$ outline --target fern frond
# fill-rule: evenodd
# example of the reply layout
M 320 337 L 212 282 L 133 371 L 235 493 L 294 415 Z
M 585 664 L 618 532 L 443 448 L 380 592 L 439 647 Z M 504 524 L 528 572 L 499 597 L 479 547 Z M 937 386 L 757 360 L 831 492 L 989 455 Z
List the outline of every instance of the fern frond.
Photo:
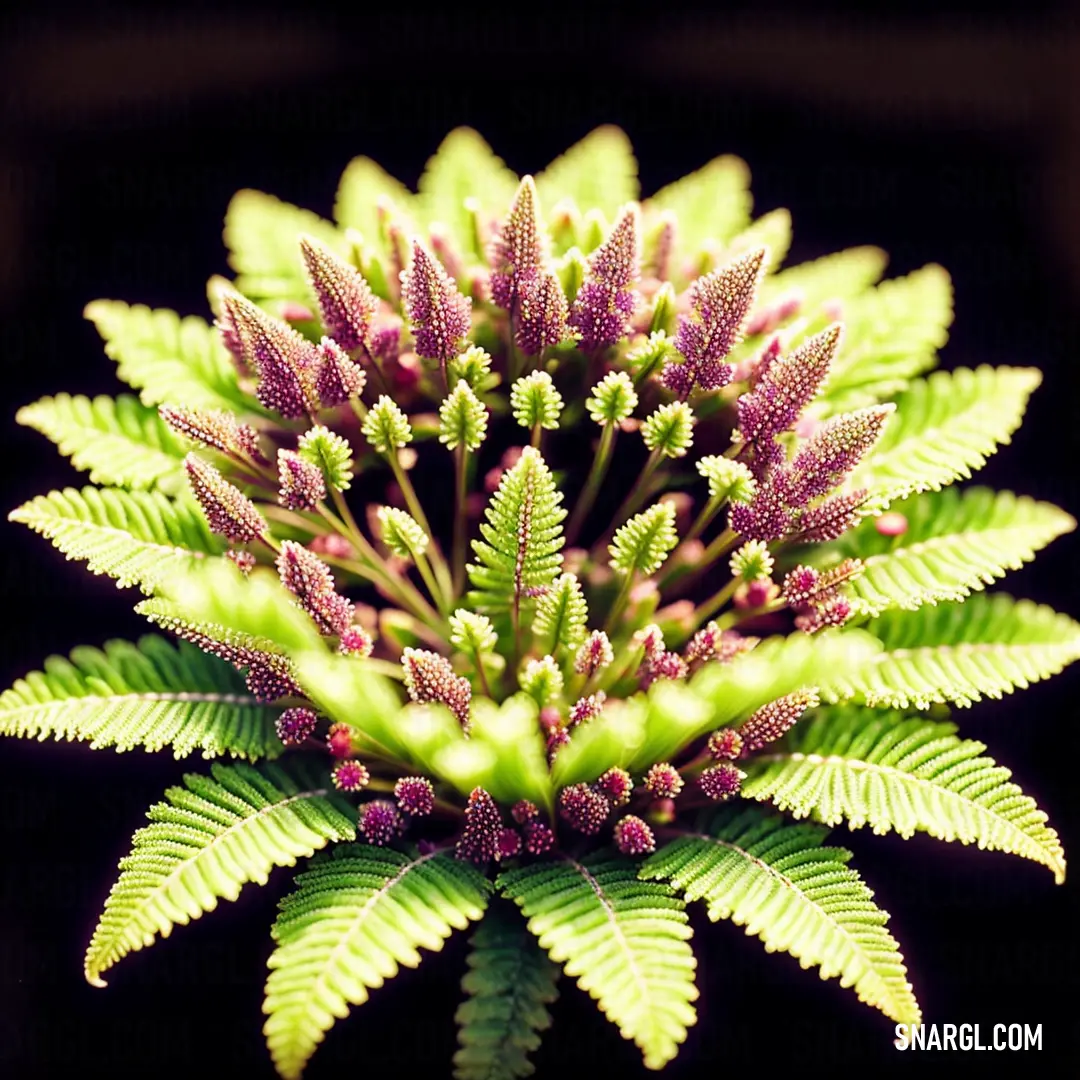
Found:
M 698 995 L 694 982 L 696 962 L 689 943 L 691 933 L 683 903 L 665 883 L 639 881 L 635 862 L 603 850 L 577 860 L 566 856 L 504 872 L 495 885 L 520 905 L 530 928 L 554 961 L 565 965 L 566 974 L 575 978 L 625 1038 L 633 1040 L 642 1051 L 646 1068 L 660 1069 L 675 1056 L 697 1014 L 692 1004 Z
M 862 295 L 881 278 L 888 261 L 884 250 L 871 246 L 863 246 L 848 249 L 789 267 L 765 278 L 758 297 L 759 306 L 768 306 L 780 297 L 797 294 L 803 297 L 803 311 L 814 311 L 831 298 L 846 300 Z M 811 334 L 822 327 L 808 326 L 805 332 Z
M 933 263 L 902 278 L 888 280 L 850 300 L 844 308 L 844 340 L 817 401 L 830 415 L 871 404 L 903 391 L 911 379 L 936 366 L 936 351 L 946 344 L 953 313 L 953 292 L 948 272 Z
M 491 885 L 472 867 L 441 850 L 422 855 L 363 844 L 335 850 L 334 855 L 296 877 L 296 890 L 281 901 L 279 915 L 272 932 L 277 946 L 269 960 L 270 971 L 263 1010 L 268 1016 L 263 1030 L 279 1074 L 286 1080 L 296 1080 L 335 1019 L 344 1019 L 351 1005 L 363 1005 L 372 990 L 397 974 L 400 966 L 415 968 L 423 958 L 419 948 L 437 952 L 451 933 L 483 915 Z
M 999 850 L 1027 857 L 1052 869 L 1059 884 L 1065 877 L 1064 853 L 1056 832 L 1046 824 L 1047 816 L 1009 779 L 1010 771 L 980 754 L 987 748 L 980 742 L 957 739 L 954 725 L 847 706 L 826 710 L 791 730 L 780 747 L 750 760 L 741 791 L 745 797 L 768 801 L 798 817 L 812 816 L 830 826 L 844 821 L 853 829 L 868 824 L 877 835 L 894 830 L 906 839 L 920 829 L 941 840 L 977 843 L 980 849 Z
M 963 604 L 942 604 L 912 612 L 888 611 L 866 627 L 884 643 L 885 651 L 850 669 L 836 672 L 826 690 L 826 700 L 836 701 L 851 698 L 872 706 L 925 708 L 934 703 L 951 702 L 964 707 L 985 697 L 996 698 L 1056 674 L 1080 657 L 1080 626 L 1070 618 L 1027 600 L 1015 601 L 1007 594 L 974 594 Z
M 365 247 L 373 249 L 384 259 L 390 254 L 387 245 L 383 243 L 379 217 L 379 203 L 388 199 L 399 213 L 411 205 L 413 197 L 406 187 L 370 158 L 359 156 L 350 161 L 340 179 L 334 206 L 334 218 L 342 229 L 350 228 L 359 232 Z
M 225 214 L 224 239 L 229 251 L 229 264 L 236 273 L 235 288 L 249 298 L 256 300 L 275 299 L 308 300 L 313 295 L 305 273 L 299 242 L 301 234 L 312 236 L 339 255 L 348 257 L 348 249 L 341 233 L 331 224 L 312 212 L 256 190 L 244 189 L 232 197 Z
M 907 498 L 891 508 L 907 518 L 907 529 L 900 537 L 881 536 L 872 520 L 865 520 L 835 545 L 845 556 L 859 558 L 864 570 L 848 585 L 854 611 L 874 616 L 893 606 L 912 610 L 924 604 L 961 600 L 1030 561 L 1038 550 L 1076 527 L 1075 519 L 1053 505 L 1008 492 L 995 492 L 982 486 L 960 490 L 952 487 Z
M 490 907 L 472 938 L 467 972 L 461 984 L 468 997 L 459 1007 L 454 1018 L 459 1027 L 459 1048 L 454 1057 L 456 1080 L 514 1080 L 532 1075 L 536 1069 L 527 1056 L 540 1045 L 540 1034 L 551 1026 L 551 1018 L 547 1006 L 556 999 L 559 969 L 545 954 L 517 911 L 504 905 Z
M 293 865 L 329 842 L 355 838 L 353 823 L 337 807 L 349 808 L 336 798 L 328 777 L 318 777 L 300 762 L 288 766 L 211 765 L 212 777 L 186 773 L 183 787 L 173 786 L 147 813 L 151 823 L 135 832 L 131 854 L 120 861 L 121 875 L 110 892 L 88 948 L 84 964 L 86 979 L 97 987 L 106 985 L 100 975 L 129 953 L 151 945 L 157 936 L 167 937 L 172 929 L 215 909 L 219 898 L 235 900 L 245 883 L 265 884 L 272 867 Z
M 706 165 L 662 188 L 645 202 L 644 211 L 650 216 L 668 212 L 674 214 L 677 222 L 676 246 L 684 255 L 693 253 L 689 243 L 702 244 L 709 240 L 727 242 L 749 226 L 753 201 L 749 188 L 751 171 L 742 159 L 729 155 L 715 158 Z
M 198 507 L 172 499 L 157 491 L 127 491 L 117 488 L 86 487 L 80 490 L 69 488 L 36 497 L 9 513 L 9 520 L 23 523 L 49 540 L 71 560 L 85 560 L 90 572 L 116 578 L 118 587 L 137 585 L 145 592 L 151 592 L 155 584 L 176 571 L 188 568 L 223 549 L 222 542 L 211 533 Z
M 548 651 L 554 654 L 560 645 L 569 650 L 574 650 L 584 641 L 587 634 L 588 607 L 579 579 L 573 574 L 562 574 L 538 602 L 534 627 L 535 632 Z
M 183 456 L 186 451 L 155 409 L 142 404 L 135 396 L 123 394 L 114 399 L 103 395 L 93 398 L 62 393 L 20 408 L 14 417 L 18 423 L 31 427 L 56 443 L 61 454 L 69 457 L 75 469 L 88 471 L 91 483 L 141 489 L 155 487 L 172 494 L 184 484 Z
M 473 540 L 472 545 L 479 562 L 468 566 L 470 581 L 476 591 L 472 598 L 478 610 L 489 613 L 503 612 L 518 607 L 523 597 L 532 590 L 544 590 L 554 584 L 562 563 L 561 548 L 564 542 L 562 524 L 567 512 L 561 505 L 563 496 L 556 488 L 551 472 L 540 453 L 532 447 L 525 447 L 517 463 L 505 472 L 485 511 L 486 521 L 479 525 L 483 540 Z
M 811 823 L 790 824 L 757 808 L 722 809 L 704 832 L 679 836 L 645 861 L 640 872 L 644 879 L 670 881 L 690 901 L 705 900 L 710 920 L 729 918 L 763 941 L 768 951 L 787 951 L 805 968 L 818 965 L 822 978 L 839 977 L 842 986 L 853 988 L 861 1001 L 878 1009 L 899 1023 L 919 1023 L 920 1014 L 897 942 L 885 928 L 888 915 L 873 903 L 871 892 L 856 872 L 846 866 L 852 854 L 847 850 L 823 845 L 829 830 Z
M 958 479 L 967 479 L 1003 444 L 1008 444 L 1021 422 L 1030 395 L 1040 383 L 1041 375 L 1036 369 L 980 366 L 932 373 L 927 379 L 915 381 L 897 400 L 897 409 L 872 452 L 851 476 L 850 487 L 869 489 L 872 505 L 880 506 L 915 492 L 937 490 Z
M 182 641 L 177 648 L 162 638 L 148 634 L 134 643 L 112 640 L 100 650 L 83 646 L 74 650 L 68 659 L 54 655 L 45 661 L 44 670 L 29 673 L 0 695 L 0 735 L 43 740 L 47 738 L 87 741 L 93 750 L 111 746 L 121 751 L 140 746 L 151 752 L 170 746 L 177 759 L 199 750 L 206 759 L 223 753 L 252 759 L 277 756 L 282 748 L 273 726 L 281 709 L 257 702 L 232 667 Z
M 229 411 L 262 412 L 260 406 L 240 390 L 236 369 L 216 330 L 199 317 L 191 316 L 182 318 L 174 311 L 108 300 L 96 300 L 86 306 L 84 316 L 93 322 L 104 341 L 106 354 L 118 363 L 117 374 L 120 379 L 140 391 L 140 398 L 145 405 L 180 404 L 197 409 L 224 409 Z

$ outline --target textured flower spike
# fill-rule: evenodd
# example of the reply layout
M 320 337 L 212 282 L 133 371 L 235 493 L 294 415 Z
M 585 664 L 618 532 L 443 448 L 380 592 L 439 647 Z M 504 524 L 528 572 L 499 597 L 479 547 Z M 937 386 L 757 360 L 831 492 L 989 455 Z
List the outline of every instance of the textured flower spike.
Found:
M 409 647 L 404 649 L 402 656 L 402 665 L 405 676 L 405 687 L 412 700 L 419 703 L 437 703 L 446 706 L 456 718 L 464 731 L 468 732 L 470 723 L 471 686 L 467 678 L 455 674 L 448 660 L 434 652 Z
M 614 655 L 610 641 L 606 633 L 600 629 L 591 632 L 579 648 L 575 657 L 575 672 L 590 677 L 613 661 Z
M 626 770 L 619 767 L 612 767 L 602 774 L 594 784 L 594 788 L 614 807 L 619 807 L 629 803 L 633 790 L 633 782 L 631 776 Z
M 616 846 L 622 854 L 630 856 L 639 856 L 651 853 L 655 850 L 655 839 L 652 831 L 648 824 L 639 817 L 632 815 L 627 815 L 615 825 L 613 836 Z
M 439 441 L 452 451 L 462 445 L 470 454 L 478 449 L 487 436 L 488 411 L 477 397 L 469 382 L 461 378 L 440 405 L 439 414 L 440 422 Z
M 525 176 L 521 181 L 506 218 L 495 234 L 489 247 L 489 260 L 491 265 L 490 286 L 492 302 L 507 311 L 514 311 L 524 293 L 534 281 L 542 265 L 545 253 L 535 185 L 532 176 Z
M 368 843 L 377 846 L 384 846 L 391 843 L 404 832 L 404 823 L 401 813 L 395 804 L 387 800 L 374 800 L 365 804 L 360 808 L 358 824 L 359 830 Z
M 352 266 L 311 236 L 303 235 L 300 239 L 300 247 L 308 278 L 317 299 L 323 325 L 330 337 L 348 352 L 367 345 L 372 317 L 378 309 L 378 302 L 363 276 Z
M 633 381 L 627 373 L 622 371 L 612 371 L 593 387 L 591 395 L 586 401 L 586 408 L 593 420 L 601 426 L 617 425 L 629 417 L 638 404 L 638 396 L 634 388 Z
M 541 269 L 524 290 L 520 297 L 515 341 L 519 349 L 527 356 L 538 356 L 545 348 L 558 345 L 562 342 L 575 339 L 577 334 L 569 324 L 570 309 L 562 286 L 554 274 L 548 270 Z
M 461 342 L 470 334 L 471 300 L 459 292 L 454 282 L 430 252 L 418 241 L 413 241 L 411 265 L 401 274 L 403 307 L 414 334 L 416 351 L 421 357 L 438 360 L 443 366 L 459 354 Z
M 640 275 L 640 251 L 637 207 L 631 204 L 624 208 L 606 240 L 589 258 L 587 278 L 578 291 L 572 307 L 569 321 L 580 337 L 580 347 L 587 352 L 594 352 L 613 345 L 630 332 L 630 320 L 637 306 L 638 297 L 634 287 Z
M 649 794 L 654 798 L 658 799 L 677 798 L 684 786 L 684 780 L 676 768 L 667 762 L 661 762 L 653 765 L 648 771 L 644 779 L 644 785 Z
M 321 405 L 328 408 L 344 404 L 352 398 L 360 397 L 367 379 L 364 370 L 348 356 L 338 344 L 325 336 L 318 347 L 318 369 L 316 379 L 316 388 Z
M 332 781 L 336 789 L 349 793 L 354 793 L 366 787 L 370 780 L 370 775 L 368 770 L 360 761 L 349 759 L 337 762 L 332 771 Z
M 490 794 L 478 786 L 470 794 L 465 811 L 465 828 L 456 845 L 455 854 L 457 858 L 470 861 L 478 865 L 484 865 L 495 859 L 498 849 L 498 842 L 502 824 L 498 808 Z
M 569 709 L 567 722 L 570 727 L 575 727 L 595 719 L 600 713 L 606 700 L 606 693 L 601 690 L 577 700 Z
M 797 722 L 807 709 L 816 707 L 819 703 L 818 693 L 812 689 L 804 689 L 782 697 L 761 707 L 741 725 L 738 732 L 742 740 L 742 754 L 757 751 L 779 738 Z
M 816 506 L 810 507 L 798 518 L 797 542 L 818 543 L 831 541 L 839 538 L 857 523 L 861 515 L 861 509 L 866 501 L 868 493 L 865 488 L 831 496 Z
M 677 401 L 659 406 L 642 424 L 642 434 L 646 447 L 652 452 L 658 452 L 666 457 L 677 458 L 685 456 L 693 441 L 694 414 L 689 405 L 682 401 Z
M 643 689 L 647 689 L 655 682 L 661 680 L 677 680 L 685 678 L 689 672 L 685 662 L 677 653 L 670 651 L 662 651 L 651 655 L 646 655 L 639 670 L 639 678 Z
M 840 345 L 842 330 L 841 324 L 835 323 L 818 334 L 806 340 L 788 355 L 774 360 L 763 371 L 759 367 L 759 377 L 753 391 L 740 397 L 738 403 L 738 431 L 741 440 L 748 443 L 764 441 L 788 430 L 817 392 L 826 377 Z
M 222 410 L 194 410 L 181 406 L 161 405 L 158 410 L 162 418 L 173 430 L 206 447 L 251 460 L 259 464 L 265 464 L 266 460 L 259 448 L 257 431 L 249 425 L 238 421 L 232 413 Z
M 228 293 L 223 300 L 223 306 L 236 330 L 243 347 L 245 360 L 258 376 L 257 396 L 260 403 L 287 419 L 296 419 L 315 412 L 320 407 L 315 382 L 320 359 L 314 345 L 286 324 L 274 318 L 239 294 Z
M 833 417 L 818 429 L 802 447 L 790 465 L 792 505 L 803 506 L 808 500 L 825 493 L 841 482 L 869 452 L 881 436 L 885 422 L 896 409 L 892 402 Z
M 279 716 L 275 725 L 275 730 L 278 737 L 285 746 L 293 747 L 301 745 L 313 734 L 317 723 L 317 716 L 311 709 L 296 707 L 284 710 Z
M 512 415 L 520 426 L 531 429 L 538 427 L 551 430 L 557 429 L 564 402 L 547 371 L 537 370 L 515 381 L 511 388 L 510 399 Z
M 796 516 L 792 508 L 794 496 L 792 492 L 793 478 L 786 470 L 777 470 L 764 482 L 758 484 L 749 504 L 737 503 L 732 506 L 729 516 L 729 526 L 737 533 L 747 538 L 770 542 L 784 537 L 794 527 Z
M 328 752 L 335 758 L 342 759 L 351 757 L 353 752 L 353 746 L 352 731 L 349 725 L 344 723 L 335 723 L 329 728 L 326 739 Z
M 389 396 L 383 394 L 369 411 L 362 424 L 362 434 L 377 452 L 385 455 L 392 453 L 408 444 L 413 438 L 412 430 L 406 415 Z
M 723 762 L 703 770 L 698 779 L 698 785 L 701 791 L 711 800 L 721 802 L 729 800 L 738 793 L 741 787 L 742 774 L 738 768 L 729 762 Z
M 741 339 L 744 325 L 757 293 L 765 269 L 767 252 L 765 248 L 757 248 L 694 282 L 690 290 L 690 314 L 681 316 L 674 345 L 683 358 L 682 362 L 671 361 L 665 365 L 661 378 L 667 388 L 684 399 L 696 386 L 706 392 L 719 389 L 732 380 L 733 368 L 722 361 Z
M 354 612 L 352 603 L 336 593 L 331 572 L 318 556 L 297 542 L 284 540 L 276 562 L 280 578 L 285 587 L 296 597 L 298 605 L 312 618 L 322 633 L 340 635 L 351 625 Z
M 266 537 L 268 533 L 266 524 L 254 503 L 237 488 L 225 479 L 217 469 L 194 454 L 188 454 L 184 461 L 192 491 L 200 506 L 211 530 L 236 543 L 249 543 Z
M 554 848 L 556 841 L 555 836 L 550 826 L 545 823 L 537 821 L 530 821 L 524 825 L 523 829 L 525 849 L 529 855 L 537 856 L 542 855 Z
M 251 571 L 255 566 L 257 561 L 254 554 L 246 550 L 238 549 L 229 549 L 224 553 L 224 557 L 234 564 L 245 576 L 249 575 Z
M 507 859 L 517 857 L 521 853 L 523 845 L 521 834 L 518 830 L 512 827 L 504 827 L 499 830 L 496 842 L 496 852 L 495 857 L 498 862 Z
M 717 656 L 723 639 L 722 632 L 715 621 L 710 621 L 706 626 L 695 633 L 684 649 L 683 658 L 688 667 L 704 663 Z
M 374 648 L 374 641 L 370 633 L 359 626 L 353 625 L 340 632 L 339 653 L 361 659 L 365 659 L 371 656 Z
M 565 788 L 561 791 L 559 799 L 559 812 L 572 828 L 586 835 L 594 835 L 601 830 L 611 811 L 611 804 L 603 795 L 584 783 L 578 783 Z
M 277 459 L 279 478 L 279 502 L 287 509 L 299 511 L 312 511 L 326 496 L 326 489 L 322 471 L 292 450 L 280 450 Z
M 427 816 L 433 811 L 435 800 L 435 792 L 430 780 L 424 777 L 416 776 L 400 778 L 396 783 L 394 789 L 394 794 L 400 810 L 413 816 Z
M 744 745 L 742 736 L 737 730 L 729 728 L 716 730 L 710 735 L 707 745 L 707 752 L 714 759 L 718 761 L 732 761 L 739 757 Z

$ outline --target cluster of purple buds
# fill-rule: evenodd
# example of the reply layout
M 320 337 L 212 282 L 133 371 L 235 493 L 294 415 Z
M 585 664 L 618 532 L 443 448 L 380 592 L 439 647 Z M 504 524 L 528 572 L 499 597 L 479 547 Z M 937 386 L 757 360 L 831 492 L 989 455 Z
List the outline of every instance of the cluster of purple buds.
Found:
M 499 842 L 503 826 L 497 805 L 489 793 L 478 786 L 470 794 L 465 811 L 465 827 L 455 847 L 456 857 L 481 865 L 485 865 L 498 857 Z
M 345 759 L 337 762 L 332 771 L 332 782 L 338 790 L 349 793 L 354 793 L 366 787 L 370 780 L 370 775 L 368 770 L 361 762 L 354 759 Z
M 635 287 L 640 275 L 640 250 L 637 209 L 631 205 L 623 210 L 606 240 L 590 256 L 586 275 L 572 306 L 568 321 L 579 337 L 580 348 L 587 353 L 594 353 L 613 345 L 631 331 L 630 321 L 637 307 L 638 295 Z
M 741 737 L 741 755 L 756 751 L 778 739 L 795 724 L 808 709 L 816 707 L 819 703 L 818 693 L 812 689 L 801 689 L 768 703 L 757 710 L 742 724 L 737 734 Z
M 301 745 L 314 733 L 317 722 L 317 716 L 311 709 L 295 707 L 286 709 L 278 717 L 275 726 L 276 733 L 281 742 L 288 747 L 295 747 Z
M 698 785 L 703 794 L 711 800 L 721 802 L 731 798 L 740 791 L 742 775 L 739 769 L 729 762 L 721 762 L 702 771 L 698 778 Z
M 642 689 L 647 689 L 655 682 L 662 679 L 677 680 L 687 677 L 688 671 L 688 663 L 676 653 L 666 649 L 662 633 L 654 623 L 634 634 L 634 641 L 643 648 L 644 654 L 638 672 L 638 677 Z
M 647 792 L 655 799 L 674 799 L 679 795 L 684 786 L 684 781 L 678 770 L 672 765 L 666 762 L 659 762 L 650 767 L 644 779 L 644 786 Z
M 796 613 L 795 627 L 810 634 L 827 627 L 843 625 L 852 613 L 850 601 L 841 593 L 841 586 L 862 572 L 862 563 L 856 559 L 846 559 L 830 570 L 820 571 L 812 567 L 800 565 L 787 574 L 783 582 L 782 593 L 784 600 Z
M 296 599 L 297 604 L 312 618 L 323 634 L 342 635 L 351 625 L 354 613 L 353 604 L 335 591 L 333 577 L 327 565 L 315 554 L 296 541 L 284 540 L 276 564 L 281 581 Z
M 652 853 L 655 849 L 655 839 L 652 831 L 648 824 L 640 818 L 634 815 L 626 815 L 615 825 L 613 834 L 615 843 L 620 852 L 629 856 L 638 856 Z
M 362 805 L 359 810 L 358 827 L 367 842 L 377 846 L 384 846 L 392 842 L 404 833 L 405 822 L 397 806 L 388 800 L 374 800 Z
M 423 704 L 436 703 L 446 706 L 458 721 L 464 731 L 468 732 L 470 725 L 471 684 L 467 678 L 455 674 L 449 661 L 435 652 L 410 648 L 404 650 L 402 656 L 406 690 L 413 701 Z
M 394 793 L 398 806 L 403 812 L 413 816 L 428 816 L 434 808 L 435 800 L 435 793 L 432 783 L 426 778 L 418 776 L 410 776 L 399 779 L 395 784 Z
M 341 723 L 332 724 L 327 735 L 327 748 L 332 756 L 338 758 L 349 758 L 352 753 L 352 731 L 348 724 Z
M 281 505 L 288 509 L 298 511 L 312 511 L 326 496 L 326 489 L 322 470 L 302 458 L 294 451 L 284 449 L 279 451 L 277 459 L 280 485 L 279 498 Z
M 729 728 L 716 730 L 710 735 L 707 745 L 707 752 L 715 761 L 733 761 L 739 757 L 743 749 L 743 738 L 739 731 Z
M 346 628 L 340 635 L 339 650 L 342 654 L 362 659 L 366 659 L 371 655 L 374 648 L 374 641 L 371 634 L 360 626 L 353 625 Z

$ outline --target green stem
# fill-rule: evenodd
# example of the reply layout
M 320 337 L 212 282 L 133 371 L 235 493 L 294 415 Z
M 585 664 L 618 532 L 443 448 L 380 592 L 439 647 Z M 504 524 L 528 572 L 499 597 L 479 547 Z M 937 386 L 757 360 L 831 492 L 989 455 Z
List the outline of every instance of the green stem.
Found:
M 414 488 L 408 475 L 401 465 L 395 450 L 391 450 L 386 457 L 411 514 L 430 539 L 431 562 L 445 606 L 452 602 L 453 588 L 449 569 L 441 552 Z
M 543 430 L 541 423 L 539 421 L 533 425 L 531 435 L 530 444 L 533 448 L 538 450 L 540 449 Z
M 619 527 L 623 524 L 635 513 L 647 494 L 650 482 L 663 456 L 662 452 L 658 449 L 652 451 L 640 475 L 614 516 L 612 521 L 605 533 L 594 545 L 594 553 L 603 551 Z
M 431 565 L 425 554 L 418 554 L 414 552 L 414 561 L 431 598 L 444 614 L 446 599 L 434 577 Z
M 621 616 L 629 598 L 635 575 L 632 571 L 625 574 L 625 579 L 615 600 L 610 610 L 604 627 L 605 631 L 609 636 L 613 634 L 616 621 Z
M 464 590 L 467 530 L 467 452 L 464 445 L 459 444 L 455 451 L 455 510 L 452 549 L 452 587 L 454 597 L 461 596 Z
M 484 695 L 490 699 L 494 699 L 491 689 L 482 660 L 481 654 L 477 650 L 473 650 L 472 656 L 476 672 Z
M 566 531 L 566 542 L 568 546 L 573 544 L 593 505 L 598 491 L 610 465 L 617 427 L 612 422 L 603 426 L 599 446 L 586 481 L 578 497 Z
M 684 544 L 696 539 L 711 522 L 726 501 L 726 497 L 716 497 L 708 500 L 682 541 Z
M 742 580 L 741 575 L 732 578 L 706 601 L 697 607 L 694 614 L 695 625 L 699 625 L 707 620 L 731 599 Z

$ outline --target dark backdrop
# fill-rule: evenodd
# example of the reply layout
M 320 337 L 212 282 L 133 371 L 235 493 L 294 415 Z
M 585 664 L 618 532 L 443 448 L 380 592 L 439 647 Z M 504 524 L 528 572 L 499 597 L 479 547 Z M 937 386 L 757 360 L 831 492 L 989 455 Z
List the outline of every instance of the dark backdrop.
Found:
M 40 437 L 13 425 L 14 408 L 47 392 L 115 392 L 112 368 L 80 310 L 99 295 L 203 313 L 206 276 L 225 271 L 220 215 L 237 187 L 254 186 L 329 215 L 338 174 L 353 154 L 368 153 L 410 184 L 451 126 L 473 124 L 516 171 L 534 171 L 599 122 L 623 125 L 636 146 L 645 194 L 725 151 L 750 162 L 758 210 L 789 206 L 796 222 L 792 262 L 863 242 L 887 248 L 895 275 L 936 260 L 952 271 L 958 312 L 944 364 L 1036 364 L 1046 373 L 1022 430 L 981 476 L 1078 511 L 1075 306 L 1080 290 L 1080 213 L 1072 167 L 1080 163 L 1080 107 L 1068 81 L 1080 58 L 1080 30 L 1060 11 L 1025 3 L 1011 20 L 992 21 L 956 10 L 926 20 L 882 15 L 872 20 L 769 3 L 707 19 L 660 8 L 616 15 L 442 13 L 436 20 L 393 13 L 341 21 L 310 14 L 230 14 L 221 8 L 153 18 L 26 15 L 7 39 L 0 160 L 0 325 L 3 335 L 4 510 L 76 476 Z M 146 808 L 185 768 L 165 755 L 91 753 L 79 746 L 6 742 L 0 749 L 0 1063 L 9 1077 L 182 1075 L 270 1077 L 259 1011 L 269 925 L 289 872 L 119 965 L 104 992 L 83 983 L 80 959 L 117 864 Z M 1030 862 L 918 838 L 907 842 L 858 833 L 846 838 L 900 939 L 929 1022 L 1042 1023 L 1042 1054 L 979 1054 L 972 1062 L 984 1072 L 1076 1062 L 1075 1002 L 1079 955 L 1070 913 L 1076 893 Z M 701 919 L 701 1022 L 669 1073 L 673 1077 L 720 1076 L 728 1070 L 960 1066 L 964 1055 L 897 1054 L 888 1020 L 727 924 L 711 928 Z M 62 559 L 22 528 L 4 523 L 2 685 L 56 651 L 143 631 L 127 595 Z M 309 1070 L 312 1080 L 356 1069 L 448 1075 L 463 936 L 416 971 L 406 972 L 331 1034 Z M 999 703 L 984 703 L 960 716 L 965 734 L 985 740 L 1051 815 L 1069 849 L 1080 842 L 1074 787 L 1076 671 Z M 574 987 L 564 984 L 553 1031 L 536 1057 L 539 1075 L 644 1075 L 637 1055 Z M 1074 541 L 1061 540 L 1005 586 L 1080 616 Z

